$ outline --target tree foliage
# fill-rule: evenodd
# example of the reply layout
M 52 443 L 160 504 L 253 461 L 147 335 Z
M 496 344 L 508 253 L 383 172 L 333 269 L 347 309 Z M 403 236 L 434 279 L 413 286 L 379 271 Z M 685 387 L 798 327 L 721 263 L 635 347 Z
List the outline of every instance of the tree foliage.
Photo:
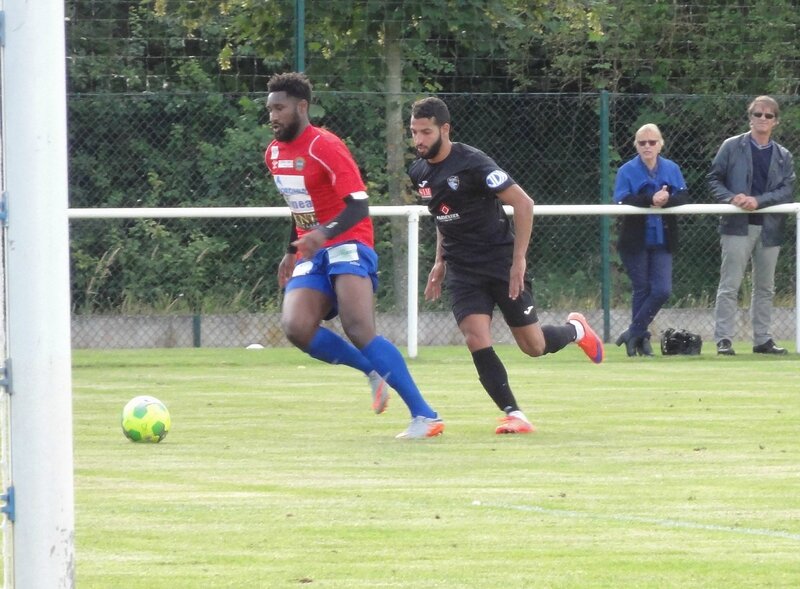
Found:
M 611 158 L 618 162 L 630 157 L 630 136 L 642 122 L 657 122 L 667 134 L 668 154 L 688 169 L 689 185 L 700 186 L 705 165 L 723 137 L 741 131 L 741 115 L 748 96 L 770 93 L 786 97 L 797 94 L 800 77 L 800 48 L 796 42 L 800 13 L 790 0 L 757 0 L 750 3 L 584 0 L 367 0 L 305 0 L 304 65 L 316 88 L 315 122 L 329 127 L 346 139 L 362 168 L 375 204 L 408 202 L 403 171 L 410 155 L 405 135 L 409 101 L 419 95 L 437 93 L 447 96 L 456 116 L 457 139 L 482 147 L 546 202 L 586 202 L 599 185 L 595 151 L 587 150 L 588 140 L 596 141 L 596 103 L 569 99 L 606 90 L 626 99 L 611 101 Z M 283 204 L 263 167 L 262 153 L 271 136 L 263 106 L 266 79 L 275 72 L 293 70 L 297 54 L 295 0 L 108 0 L 67 0 L 71 204 L 75 207 L 276 206 Z M 285 243 L 265 241 L 262 224 L 241 221 L 231 233 L 212 223 L 183 223 L 154 220 L 129 223 L 90 223 L 73 228 L 74 308 L 87 312 L 137 308 L 183 308 L 200 313 L 216 308 L 258 310 L 275 301 L 274 267 Z M 402 226 L 379 228 L 377 239 L 402 278 Z M 780 123 L 783 138 L 800 132 L 800 115 L 787 108 Z M 558 252 L 564 244 L 543 234 L 540 247 Z M 534 94 L 567 93 L 547 101 L 547 117 Z M 513 100 L 476 99 L 477 94 L 515 93 Z M 533 161 L 550 175 L 544 181 L 530 176 Z M 383 287 L 398 294 L 402 279 Z

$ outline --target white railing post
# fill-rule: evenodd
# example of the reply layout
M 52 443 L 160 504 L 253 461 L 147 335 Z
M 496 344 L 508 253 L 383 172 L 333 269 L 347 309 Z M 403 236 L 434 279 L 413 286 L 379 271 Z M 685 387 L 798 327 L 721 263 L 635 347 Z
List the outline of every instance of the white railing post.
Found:
M 419 255 L 419 214 L 418 209 L 409 206 L 408 211 L 408 280 L 407 291 L 408 295 L 407 332 L 407 353 L 410 358 L 418 357 L 418 303 L 419 265 L 418 261 Z

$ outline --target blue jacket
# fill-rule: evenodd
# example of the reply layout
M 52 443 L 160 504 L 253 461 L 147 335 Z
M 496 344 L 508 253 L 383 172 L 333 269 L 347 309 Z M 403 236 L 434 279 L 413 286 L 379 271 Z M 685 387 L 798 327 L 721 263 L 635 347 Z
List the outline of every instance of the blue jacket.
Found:
M 614 202 L 645 208 L 651 208 L 654 194 L 666 184 L 670 196 L 664 208 L 682 205 L 688 203 L 688 193 L 687 186 L 679 167 L 675 162 L 659 155 L 655 178 L 651 177 L 645 164 L 638 155 L 619 167 L 615 181 Z M 618 251 L 634 252 L 643 250 L 646 246 L 646 231 L 649 223 L 656 222 L 662 226 L 665 238 L 664 245 L 669 252 L 676 253 L 678 246 L 678 219 L 676 215 L 667 215 L 651 214 L 649 215 L 623 215 L 618 218 L 619 235 L 617 245 Z
M 753 168 L 749 132 L 725 139 L 714 158 L 707 179 L 713 195 L 718 202 L 728 204 L 737 193 L 742 193 L 756 197 L 759 209 L 778 204 L 793 202 L 794 183 L 796 179 L 792 155 L 786 148 L 774 141 L 765 192 L 760 195 L 751 195 Z M 786 215 L 775 213 L 764 214 L 761 237 L 763 245 L 767 247 L 781 245 L 783 240 L 783 229 Z M 727 214 L 720 217 L 719 232 L 726 235 L 748 235 L 748 214 Z

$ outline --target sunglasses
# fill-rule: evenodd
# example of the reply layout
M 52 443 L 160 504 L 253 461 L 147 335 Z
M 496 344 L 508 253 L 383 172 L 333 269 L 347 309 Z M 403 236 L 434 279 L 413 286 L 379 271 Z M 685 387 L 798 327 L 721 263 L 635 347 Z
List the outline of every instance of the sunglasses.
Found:
M 647 145 L 651 146 L 655 146 L 660 142 L 657 140 L 637 140 L 637 144 L 641 147 L 643 147 Z
M 772 113 L 756 112 L 752 112 L 751 115 L 752 116 L 756 118 L 761 118 L 762 116 L 768 120 L 775 119 L 776 115 Z

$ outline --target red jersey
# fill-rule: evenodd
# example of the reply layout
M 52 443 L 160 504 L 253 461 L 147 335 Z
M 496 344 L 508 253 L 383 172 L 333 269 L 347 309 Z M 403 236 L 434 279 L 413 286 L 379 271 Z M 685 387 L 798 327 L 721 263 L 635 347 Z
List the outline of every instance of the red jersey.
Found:
M 335 218 L 345 207 L 343 198 L 350 194 L 365 191 L 365 186 L 351 152 L 340 138 L 328 131 L 309 124 L 298 137 L 291 142 L 271 141 L 265 153 L 265 162 L 271 173 L 278 189 L 285 199 L 290 209 L 300 236 Z M 325 247 L 338 243 L 354 240 L 374 248 L 373 226 L 370 217 L 366 217 L 348 230 L 326 242 Z

